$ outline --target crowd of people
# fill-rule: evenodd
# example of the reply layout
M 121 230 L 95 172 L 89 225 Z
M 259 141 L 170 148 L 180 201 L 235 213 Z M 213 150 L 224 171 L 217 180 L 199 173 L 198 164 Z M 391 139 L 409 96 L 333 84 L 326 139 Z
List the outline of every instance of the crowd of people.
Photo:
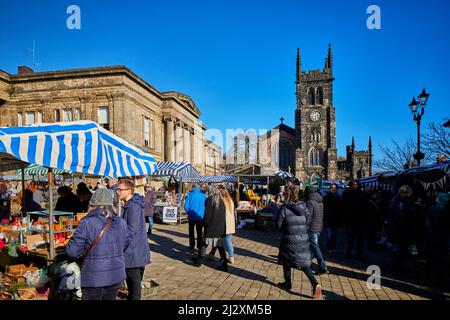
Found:
M 338 254 L 367 263 L 368 250 L 390 250 L 395 252 L 392 264 L 393 270 L 398 273 L 406 271 L 407 261 L 412 254 L 425 262 L 425 269 L 430 281 L 445 285 L 450 231 L 450 193 L 437 193 L 434 200 L 418 189 L 403 184 L 395 194 L 380 190 L 365 190 L 355 181 L 351 181 L 345 191 L 341 193 L 337 184 L 331 184 L 328 192 L 323 195 L 317 188 L 310 186 L 303 190 L 294 185 L 282 188 L 272 197 L 268 207 L 273 213 L 273 218 L 281 234 L 279 248 L 278 263 L 283 266 L 284 282 L 277 285 L 288 292 L 292 289 L 292 268 L 300 269 L 311 282 L 313 299 L 322 298 L 321 287 L 316 277 L 328 273 L 327 258 Z M 155 188 L 145 184 L 143 197 L 138 194 L 132 181 L 124 179 L 119 181 L 111 181 L 104 187 L 99 183 L 94 189 L 80 182 L 74 192 L 67 186 L 59 187 L 55 209 L 59 211 L 88 212 L 87 216 L 79 222 L 78 227 L 66 247 L 67 255 L 71 258 L 82 258 L 81 283 L 84 300 L 114 299 L 124 280 L 128 289 L 128 300 L 139 300 L 141 296 L 141 285 L 146 265 L 150 263 L 148 238 L 152 234 L 154 207 L 157 200 Z M 240 192 L 230 185 L 208 185 L 203 188 L 194 184 L 184 201 L 184 209 L 188 215 L 189 233 L 189 246 L 193 255 L 193 266 L 200 267 L 208 260 L 215 260 L 215 253 L 219 250 L 220 262 L 217 269 L 228 273 L 228 266 L 235 263 L 233 237 L 236 231 L 236 211 Z M 30 182 L 23 194 L 27 211 L 41 210 L 40 202 L 46 197 L 44 189 L 41 193 L 35 182 Z M 345 252 L 339 252 L 336 244 L 340 241 L 345 242 Z M 317 267 L 313 269 L 314 258 L 317 262 Z M 172 181 L 171 188 L 176 190 L 176 186 Z M 0 185 L 0 192 L 5 187 Z

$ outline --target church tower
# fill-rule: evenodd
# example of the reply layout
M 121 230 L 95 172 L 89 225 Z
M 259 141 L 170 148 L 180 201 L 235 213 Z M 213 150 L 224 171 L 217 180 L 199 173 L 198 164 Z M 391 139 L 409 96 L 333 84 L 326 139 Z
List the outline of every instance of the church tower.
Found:
M 332 74 L 333 62 L 332 49 L 330 43 L 323 70 L 319 70 L 301 71 L 301 57 L 300 50 L 297 48 L 296 75 L 296 89 L 297 105 L 295 113 L 296 149 L 296 176 L 307 182 L 311 182 L 321 180 L 332 180 L 336 179 L 337 173 L 337 155 L 336 142 L 335 109 L 333 103 L 333 93 L 332 88 L 334 79 Z

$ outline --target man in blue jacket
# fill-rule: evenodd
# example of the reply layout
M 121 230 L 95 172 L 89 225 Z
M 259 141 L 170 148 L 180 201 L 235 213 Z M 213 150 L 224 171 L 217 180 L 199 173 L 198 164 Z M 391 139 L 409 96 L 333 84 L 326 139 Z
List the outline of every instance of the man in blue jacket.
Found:
M 129 245 L 125 253 L 125 259 L 127 280 L 126 281 L 128 289 L 128 300 L 141 300 L 141 285 L 146 265 L 150 263 L 150 253 L 146 228 L 144 213 L 144 200 L 142 196 L 134 192 L 134 183 L 130 180 L 125 179 L 119 181 L 117 191 L 120 200 L 125 202 L 121 217 L 127 222 L 130 241 Z
M 195 249 L 195 241 L 194 228 L 197 233 L 197 248 L 200 252 L 202 245 L 202 233 L 203 223 L 202 221 L 204 216 L 205 208 L 206 195 L 201 191 L 198 185 L 193 185 L 191 192 L 187 196 L 184 204 L 184 208 L 188 215 L 189 227 L 189 235 L 190 247 L 193 252 Z

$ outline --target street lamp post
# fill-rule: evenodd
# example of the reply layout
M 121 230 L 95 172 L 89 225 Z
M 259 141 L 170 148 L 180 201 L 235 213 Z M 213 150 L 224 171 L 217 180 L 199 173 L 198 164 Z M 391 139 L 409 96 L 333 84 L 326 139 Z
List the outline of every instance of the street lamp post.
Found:
M 413 114 L 413 119 L 417 125 L 417 152 L 413 155 L 415 160 L 417 160 L 418 166 L 420 166 L 421 162 L 424 158 L 424 154 L 420 150 L 420 128 L 422 116 L 424 115 L 424 111 L 429 97 L 429 94 L 423 89 L 421 94 L 418 97 L 418 102 L 414 96 L 409 106 L 410 109 Z

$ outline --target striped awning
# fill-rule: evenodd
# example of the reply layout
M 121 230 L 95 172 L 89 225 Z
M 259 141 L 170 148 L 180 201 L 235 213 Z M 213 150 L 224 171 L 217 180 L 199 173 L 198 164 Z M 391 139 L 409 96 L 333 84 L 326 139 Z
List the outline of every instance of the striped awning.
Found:
M 30 175 L 44 175 L 48 174 L 48 168 L 34 164 L 25 168 L 25 174 Z M 69 174 L 73 173 L 69 170 L 54 169 L 52 172 L 56 175 L 65 174 Z M 17 174 L 21 174 L 21 170 L 17 170 Z
M 101 176 L 121 177 L 126 176 L 141 176 L 151 174 L 156 171 L 156 162 L 152 156 L 105 129 L 95 122 L 86 120 L 84 121 L 56 123 L 52 124 L 40 124 L 23 127 L 0 127 L 0 152 L 5 152 L 23 161 L 51 168 Z
M 275 175 L 284 179 L 294 179 L 296 178 L 295 175 L 292 174 L 288 172 L 280 170 L 276 170 L 275 173 Z
M 199 176 L 199 172 L 188 162 L 157 162 L 157 171 L 152 175 L 165 176 L 176 176 L 182 178 L 183 182 L 186 179 L 191 178 L 193 179 Z
M 192 183 L 228 183 L 226 182 L 232 183 L 237 181 L 236 177 L 232 176 L 197 176 L 199 177 L 188 178 L 184 179 L 183 182 Z

